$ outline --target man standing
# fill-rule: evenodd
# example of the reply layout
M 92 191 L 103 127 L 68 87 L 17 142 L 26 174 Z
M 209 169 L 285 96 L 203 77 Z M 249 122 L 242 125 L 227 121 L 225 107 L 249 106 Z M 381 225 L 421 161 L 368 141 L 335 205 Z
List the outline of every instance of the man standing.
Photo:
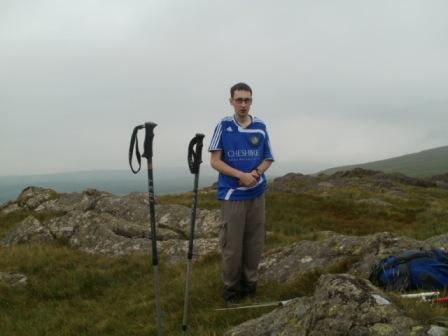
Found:
M 246 83 L 237 83 L 230 90 L 230 103 L 234 109 L 234 115 L 222 119 L 216 127 L 209 148 L 211 155 L 211 166 L 219 172 L 218 187 L 218 197 L 221 202 L 221 208 L 223 223 L 220 234 L 223 262 L 223 270 L 222 277 L 224 284 L 224 299 L 229 302 L 237 301 L 246 295 L 251 295 L 255 294 L 258 277 L 258 266 L 264 246 L 265 238 L 265 200 L 264 195 L 267 183 L 264 173 L 270 166 L 274 159 L 265 123 L 261 120 L 249 114 L 252 101 L 252 90 Z

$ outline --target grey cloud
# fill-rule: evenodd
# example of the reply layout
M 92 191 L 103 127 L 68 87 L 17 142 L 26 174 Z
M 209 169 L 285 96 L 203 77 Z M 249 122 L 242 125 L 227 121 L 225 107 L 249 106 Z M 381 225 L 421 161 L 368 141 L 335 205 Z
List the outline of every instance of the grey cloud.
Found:
M 338 159 L 352 163 L 361 158 L 365 160 L 412 152 L 448 143 L 448 133 L 442 125 L 448 124 L 446 89 L 448 85 L 448 23 L 445 17 L 448 7 L 445 1 L 303 1 L 169 1 L 88 1 L 62 2 L 54 0 L 34 1 L 1 1 L 0 6 L 0 74 L 0 149 L 2 156 L 0 175 L 15 173 L 38 173 L 99 168 L 124 168 L 129 136 L 133 125 L 150 120 L 159 123 L 156 140 L 160 165 L 183 164 L 187 141 L 198 131 L 209 137 L 218 119 L 232 112 L 227 100 L 229 87 L 236 81 L 247 81 L 254 89 L 253 113 L 268 121 L 277 155 L 281 161 L 334 161 Z M 371 124 L 389 135 L 388 144 L 378 143 L 376 132 L 368 132 Z M 293 146 L 288 143 L 291 133 L 298 143 Z M 97 149 L 94 156 L 91 150 L 92 146 Z M 22 155 L 31 149 L 32 154 Z

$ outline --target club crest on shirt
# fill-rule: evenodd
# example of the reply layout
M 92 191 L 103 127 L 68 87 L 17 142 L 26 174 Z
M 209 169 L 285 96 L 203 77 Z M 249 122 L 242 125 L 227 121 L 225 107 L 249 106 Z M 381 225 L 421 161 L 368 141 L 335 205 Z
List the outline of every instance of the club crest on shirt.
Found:
M 259 136 L 255 135 L 252 135 L 250 138 L 250 142 L 255 146 L 259 144 L 260 140 Z

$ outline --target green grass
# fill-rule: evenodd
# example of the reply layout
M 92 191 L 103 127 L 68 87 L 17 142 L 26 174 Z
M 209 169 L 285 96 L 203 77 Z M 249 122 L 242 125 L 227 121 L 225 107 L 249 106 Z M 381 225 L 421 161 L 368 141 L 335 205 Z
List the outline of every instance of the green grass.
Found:
M 150 257 L 138 256 L 110 258 L 83 253 L 61 246 L 19 246 L 0 249 L 0 272 L 20 272 L 28 276 L 28 286 L 11 288 L 0 284 L 0 335 L 24 335 L 29 336 L 52 335 L 155 335 L 154 296 L 152 284 L 153 278 Z M 408 198 L 396 198 L 356 188 L 345 187 L 325 193 L 316 190 L 301 194 L 289 194 L 270 191 L 267 195 L 267 223 L 270 234 L 267 243 L 267 249 L 280 247 L 302 239 L 315 239 L 319 231 L 330 230 L 346 234 L 360 235 L 386 231 L 421 239 L 448 232 L 448 194 L 447 190 L 410 187 L 402 187 Z M 191 335 L 207 336 L 220 335 L 229 328 L 245 321 L 259 316 L 273 308 L 263 308 L 241 311 L 215 312 L 215 308 L 222 307 L 224 303 L 221 298 L 220 257 L 215 255 L 195 263 L 193 269 L 193 283 L 189 324 Z M 162 307 L 165 313 L 165 335 L 180 334 L 184 294 L 185 264 L 171 265 L 162 259 L 160 265 L 162 284 Z M 290 283 L 269 283 L 260 287 L 256 299 L 247 299 L 244 304 L 275 301 L 311 294 L 320 273 L 312 272 Z M 442 305 L 407 305 L 403 302 L 403 309 L 409 310 L 409 315 L 425 323 L 436 315 L 448 315 L 448 309 Z M 63 213 L 43 213 L 21 212 L 0 217 L 0 238 L 16 224 L 31 214 L 43 221 Z M 166 204 L 183 204 L 191 207 L 192 193 L 159 197 L 158 202 Z M 219 204 L 213 192 L 201 192 L 199 196 L 199 208 L 218 209 Z M 390 203 L 387 207 L 375 206 L 356 202 L 366 198 L 377 198 Z M 334 267 L 325 272 L 344 272 L 356 259 Z
M 415 299 L 403 298 L 398 294 L 390 296 L 394 303 L 400 308 L 406 311 L 408 316 L 423 323 L 427 325 L 436 324 L 441 324 L 448 328 L 448 320 L 447 316 L 448 310 L 447 305 L 439 304 L 435 304 L 430 301 L 424 301 L 420 299 Z M 440 293 L 440 297 L 448 297 L 448 291 L 443 291 Z
M 90 255 L 64 248 L 34 246 L 30 247 L 22 246 L 0 250 L 0 269 L 28 274 L 29 284 L 22 288 L 0 287 L 0 335 L 155 335 L 154 297 L 150 261 L 148 257 L 109 258 Z M 267 309 L 257 309 L 244 312 L 215 312 L 213 309 L 223 307 L 223 301 L 220 296 L 220 268 L 217 256 L 194 265 L 191 310 L 189 316 L 189 327 L 194 335 L 219 335 L 232 326 L 256 317 Z M 181 315 L 184 297 L 184 281 L 185 265 L 168 266 L 166 262 L 161 262 L 161 279 L 162 304 L 165 315 L 165 330 L 169 330 L 171 334 L 181 330 Z M 275 283 L 261 287 L 257 300 L 262 301 L 271 301 L 311 293 L 316 275 L 305 280 L 301 279 L 287 285 Z M 246 300 L 245 304 L 252 304 L 256 301 Z
M 0 269 L 28 274 L 29 284 L 22 288 L 0 287 L 0 330 L 2 335 L 155 335 L 154 297 L 150 259 L 145 257 L 109 258 L 91 255 L 61 247 L 21 246 L 0 249 Z M 229 328 L 270 310 L 263 308 L 244 311 L 215 312 L 214 309 L 222 307 L 219 257 L 215 256 L 194 265 L 189 327 L 192 331 L 192 335 L 220 335 Z M 185 264 L 171 266 L 162 260 L 160 269 L 161 277 L 162 307 L 165 314 L 165 330 L 169 330 L 171 335 L 181 330 L 181 313 L 183 308 Z M 287 299 L 293 297 L 311 294 L 317 280 L 321 273 L 311 272 L 307 275 L 288 284 L 270 283 L 260 287 L 256 300 L 247 299 L 244 303 L 249 304 Z M 328 272 L 340 272 L 347 269 L 348 264 L 344 263 L 328 270 Z
M 333 197 L 321 197 L 311 194 L 284 194 L 271 192 L 267 198 L 267 217 L 268 229 L 273 232 L 301 238 L 309 236 L 318 231 L 328 230 L 351 235 L 363 235 L 387 231 L 420 239 L 424 239 L 448 231 L 448 199 L 441 199 L 436 202 L 415 198 L 405 201 L 394 201 L 390 207 L 378 207 L 356 203 L 357 199 L 348 194 L 339 193 Z
M 329 230 L 345 234 L 360 235 L 370 234 L 378 232 L 387 231 L 419 239 L 424 239 L 448 231 L 448 192 L 444 190 L 426 188 L 406 187 L 411 196 L 408 200 L 392 199 L 380 195 L 384 200 L 391 204 L 388 208 L 356 203 L 360 199 L 378 196 L 378 195 L 353 188 L 337 188 L 332 194 L 324 196 L 313 192 L 301 194 L 284 193 L 271 191 L 267 194 L 266 203 L 267 229 L 277 235 L 288 237 L 287 242 L 312 236 L 315 231 Z M 219 209 L 220 205 L 213 192 L 199 194 L 198 203 L 201 208 L 212 209 Z M 186 206 L 191 206 L 191 194 L 161 196 L 158 201 L 165 204 L 182 204 Z

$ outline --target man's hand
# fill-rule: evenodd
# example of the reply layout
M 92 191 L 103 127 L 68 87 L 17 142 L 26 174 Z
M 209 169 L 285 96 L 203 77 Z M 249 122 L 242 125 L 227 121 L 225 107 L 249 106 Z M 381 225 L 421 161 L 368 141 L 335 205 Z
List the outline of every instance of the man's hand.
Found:
M 257 177 L 252 174 L 252 172 L 250 173 L 242 173 L 238 176 L 240 184 L 245 187 L 254 187 L 257 183 Z
M 260 177 L 260 175 L 256 169 L 255 169 L 251 171 L 251 175 L 253 176 L 258 180 Z
M 249 188 L 256 186 L 260 177 L 255 169 L 249 173 L 245 173 L 238 170 L 230 166 L 223 161 L 222 160 L 222 150 L 215 150 L 217 151 L 212 151 L 211 156 L 210 162 L 212 167 L 217 170 L 221 173 L 225 175 L 232 176 L 238 179 L 240 185 Z M 267 167 L 269 167 L 270 161 Z

